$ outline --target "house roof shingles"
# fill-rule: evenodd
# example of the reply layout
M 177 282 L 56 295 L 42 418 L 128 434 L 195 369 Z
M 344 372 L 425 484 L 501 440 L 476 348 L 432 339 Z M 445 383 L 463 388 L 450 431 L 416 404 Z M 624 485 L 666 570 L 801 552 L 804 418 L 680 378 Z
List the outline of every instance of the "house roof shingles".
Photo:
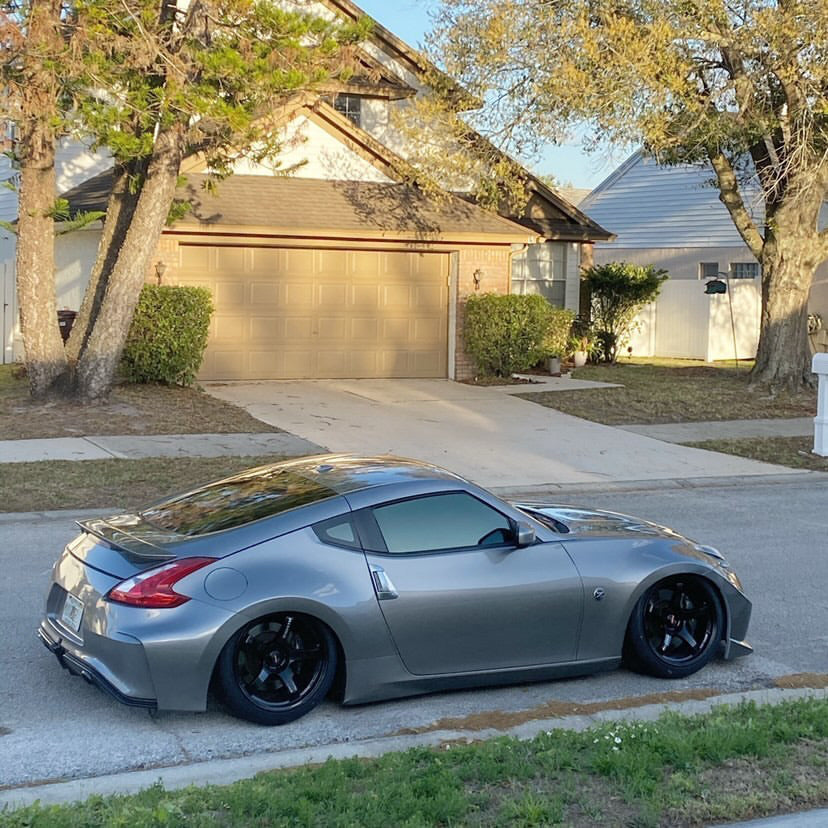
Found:
M 192 210 L 176 223 L 176 227 L 237 226 L 273 227 L 283 231 L 316 229 L 322 231 L 416 234 L 424 238 L 451 234 L 513 236 L 516 242 L 527 241 L 531 234 L 520 225 L 452 195 L 447 194 L 437 200 L 430 199 L 415 187 L 406 184 L 324 180 L 282 176 L 236 175 L 218 183 L 215 194 L 203 189 L 208 177 L 202 174 L 189 174 L 185 185 L 175 195 L 192 203 Z M 112 182 L 110 171 L 89 180 L 65 194 L 72 211 L 105 210 Z

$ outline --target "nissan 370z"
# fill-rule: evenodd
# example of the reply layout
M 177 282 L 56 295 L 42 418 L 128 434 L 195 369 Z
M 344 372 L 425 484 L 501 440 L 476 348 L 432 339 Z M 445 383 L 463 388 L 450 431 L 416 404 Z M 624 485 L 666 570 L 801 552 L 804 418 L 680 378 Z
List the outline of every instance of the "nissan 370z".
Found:
M 86 521 L 55 564 L 39 636 L 63 666 L 126 704 L 165 710 L 205 711 L 211 686 L 234 715 L 266 725 L 286 724 L 313 709 L 333 690 L 344 703 L 351 704 L 455 688 L 550 679 L 612 669 L 622 664 L 663 679 L 689 676 L 718 655 L 727 660 L 752 651 L 745 640 L 752 607 L 723 555 L 660 526 L 618 514 L 539 504 L 510 503 L 443 469 L 410 460 L 335 455 L 308 458 L 257 468 L 174 497 L 135 514 Z

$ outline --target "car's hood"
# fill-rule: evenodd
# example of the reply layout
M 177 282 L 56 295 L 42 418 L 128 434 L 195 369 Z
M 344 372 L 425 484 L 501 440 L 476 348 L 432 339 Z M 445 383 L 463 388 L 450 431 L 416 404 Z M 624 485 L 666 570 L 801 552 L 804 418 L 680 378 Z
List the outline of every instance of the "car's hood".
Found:
M 568 536 L 582 537 L 591 536 L 598 538 L 617 538 L 621 537 L 638 538 L 645 536 L 668 539 L 679 542 L 684 554 L 704 560 L 715 559 L 718 565 L 726 565 L 724 556 L 713 547 L 701 545 L 669 528 L 634 517 L 618 513 L 596 510 L 590 510 L 563 505 L 514 503 L 515 507 L 534 517 L 562 535 L 564 539 Z
M 645 535 L 686 539 L 670 529 L 638 518 L 618 513 L 596 510 L 590 510 L 563 505 L 530 503 L 515 503 L 516 508 L 543 519 L 553 522 L 553 528 L 563 534 L 590 535 L 603 536 L 624 534 Z

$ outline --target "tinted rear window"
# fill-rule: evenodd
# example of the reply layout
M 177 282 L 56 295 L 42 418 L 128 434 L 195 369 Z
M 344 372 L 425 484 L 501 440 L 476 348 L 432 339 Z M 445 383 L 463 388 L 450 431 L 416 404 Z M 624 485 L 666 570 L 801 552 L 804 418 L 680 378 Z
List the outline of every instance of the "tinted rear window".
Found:
M 211 484 L 195 491 L 163 502 L 141 513 L 142 518 L 153 525 L 182 535 L 193 536 L 234 528 L 302 506 L 335 496 L 336 492 L 316 482 L 282 469 L 273 469 L 244 474 Z

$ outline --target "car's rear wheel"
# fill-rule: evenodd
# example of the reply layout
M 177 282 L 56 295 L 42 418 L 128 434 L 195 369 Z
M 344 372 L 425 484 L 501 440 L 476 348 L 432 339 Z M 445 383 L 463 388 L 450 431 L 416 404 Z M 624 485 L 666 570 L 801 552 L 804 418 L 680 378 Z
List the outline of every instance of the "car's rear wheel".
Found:
M 628 663 L 636 669 L 661 678 L 679 678 L 691 675 L 708 663 L 715 654 L 721 641 L 724 619 L 721 601 L 715 588 L 707 579 L 691 576 L 674 576 L 651 586 L 638 601 L 629 622 L 625 644 L 625 656 Z
M 222 697 L 232 713 L 242 718 L 265 725 L 285 724 L 306 714 L 322 701 L 330 689 L 337 668 L 337 646 L 329 628 L 317 620 L 300 614 L 282 613 L 255 620 L 238 630 L 221 651 L 217 665 L 217 682 Z

